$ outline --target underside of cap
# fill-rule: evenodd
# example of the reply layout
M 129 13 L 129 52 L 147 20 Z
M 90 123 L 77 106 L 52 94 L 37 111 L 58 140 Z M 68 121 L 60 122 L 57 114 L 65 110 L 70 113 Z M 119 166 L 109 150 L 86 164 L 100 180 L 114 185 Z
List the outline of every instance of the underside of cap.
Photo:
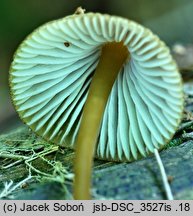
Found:
M 100 58 L 101 49 L 104 44 L 112 42 L 122 42 L 129 50 L 130 58 L 122 67 L 111 91 L 103 117 L 96 151 L 97 157 L 110 160 L 131 161 L 150 154 L 155 148 L 160 149 L 172 138 L 180 122 L 183 109 L 183 94 L 181 78 L 176 65 L 171 56 L 169 50 L 163 42 L 149 30 L 134 22 L 120 17 L 91 13 L 74 15 L 45 24 L 36 30 L 24 40 L 16 52 L 10 71 L 10 85 L 13 103 L 21 119 L 35 132 L 47 140 L 57 144 L 73 148 L 79 129 L 83 107 L 86 100 L 91 80 Z

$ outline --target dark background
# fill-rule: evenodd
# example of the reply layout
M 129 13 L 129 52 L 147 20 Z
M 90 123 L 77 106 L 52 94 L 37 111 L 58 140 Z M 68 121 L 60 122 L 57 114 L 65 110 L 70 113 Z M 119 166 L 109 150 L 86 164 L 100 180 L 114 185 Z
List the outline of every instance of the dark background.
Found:
M 42 24 L 51 20 L 57 19 L 73 13 L 78 6 L 82 6 L 87 11 L 106 13 L 126 17 L 136 21 L 151 29 L 155 33 L 171 47 L 177 43 L 184 44 L 188 44 L 193 43 L 193 0 L 113 0 L 35 0 L 31 1 L 27 0 L 0 0 L 0 134 L 15 128 L 22 123 L 18 118 L 11 103 L 9 94 L 8 79 L 9 68 L 14 52 L 23 39 L 37 27 Z

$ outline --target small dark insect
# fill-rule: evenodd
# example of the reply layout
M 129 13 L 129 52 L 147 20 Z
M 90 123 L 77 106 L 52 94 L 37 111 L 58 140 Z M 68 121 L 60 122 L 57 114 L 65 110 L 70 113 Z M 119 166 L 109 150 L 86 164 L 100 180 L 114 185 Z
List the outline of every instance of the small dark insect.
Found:
M 29 185 L 27 183 L 23 183 L 20 187 L 23 189 L 27 188 Z
M 71 46 L 70 45 L 70 43 L 68 42 L 64 42 L 64 45 L 67 47 Z
M 172 176 L 168 176 L 168 182 L 171 183 L 174 179 L 174 177 Z

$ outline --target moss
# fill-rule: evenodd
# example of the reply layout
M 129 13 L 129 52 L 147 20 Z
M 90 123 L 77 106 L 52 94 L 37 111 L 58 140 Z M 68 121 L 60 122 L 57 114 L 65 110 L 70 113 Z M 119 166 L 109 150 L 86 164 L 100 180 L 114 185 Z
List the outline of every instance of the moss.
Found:
M 0 153 L 7 151 L 11 154 L 28 157 L 32 154 L 42 154 L 42 156 L 32 161 L 31 165 L 36 169 L 40 171 L 40 174 L 31 169 L 31 174 L 35 177 L 28 181 L 26 187 L 19 187 L 8 196 L 5 198 L 14 199 L 56 199 L 69 199 L 72 188 L 72 179 L 68 178 L 64 179 L 64 173 L 69 174 L 73 171 L 72 166 L 74 155 L 72 150 L 59 148 L 49 154 L 43 155 L 47 149 L 57 148 L 56 146 L 48 143 L 38 137 L 25 127 L 22 127 L 8 134 L 0 136 Z M 154 156 L 130 163 L 117 163 L 105 161 L 95 160 L 93 179 L 92 194 L 95 199 L 165 199 L 159 171 Z M 193 157 L 192 146 L 193 142 L 191 140 L 184 142 L 178 133 L 178 138 L 176 137 L 171 141 L 168 148 L 161 151 L 160 154 L 168 176 L 172 176 L 171 187 L 176 199 L 191 199 L 193 191 L 192 189 L 193 175 Z M 1 177 L 0 194 L 4 187 L 3 183 L 13 181 L 14 185 L 26 178 L 29 174 L 29 168 L 23 161 L 6 169 L 2 167 L 15 162 L 16 159 L 0 157 Z M 49 188 L 53 188 L 53 185 L 56 185 L 54 193 L 49 193 Z M 44 191 L 43 196 L 40 196 L 42 190 Z

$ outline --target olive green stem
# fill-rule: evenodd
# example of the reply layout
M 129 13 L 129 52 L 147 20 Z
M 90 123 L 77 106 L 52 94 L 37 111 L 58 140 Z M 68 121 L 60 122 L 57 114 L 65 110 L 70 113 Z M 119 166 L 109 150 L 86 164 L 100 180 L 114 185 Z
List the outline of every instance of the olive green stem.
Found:
M 90 86 L 88 96 L 85 105 L 83 109 L 83 114 L 76 142 L 76 149 L 74 165 L 75 176 L 74 189 L 74 199 L 84 200 L 91 199 L 90 193 L 91 181 L 93 158 L 99 133 L 101 122 L 108 98 L 111 91 L 113 85 L 118 74 L 124 63 L 128 57 L 128 49 L 124 46 L 122 42 L 117 43 L 113 42 L 104 45 L 102 49 L 101 56 L 97 67 Z

